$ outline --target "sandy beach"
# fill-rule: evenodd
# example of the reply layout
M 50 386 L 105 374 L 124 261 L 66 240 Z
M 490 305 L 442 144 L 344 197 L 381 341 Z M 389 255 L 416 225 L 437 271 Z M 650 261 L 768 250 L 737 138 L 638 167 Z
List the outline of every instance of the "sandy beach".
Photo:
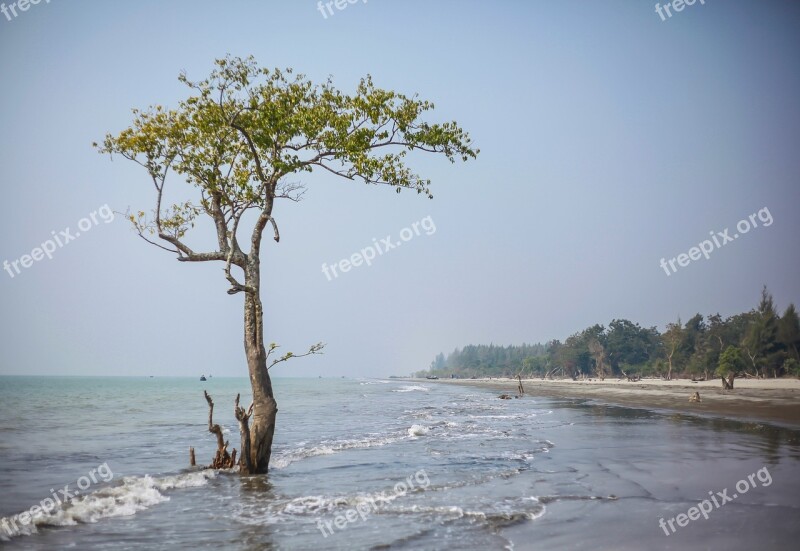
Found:
M 796 427 L 800 427 L 800 379 L 736 379 L 734 391 L 723 391 L 719 380 L 696 382 L 687 379 L 668 381 L 657 379 L 646 379 L 636 382 L 615 379 L 575 381 L 568 379 L 557 380 L 523 379 L 523 386 L 528 396 L 543 396 L 568 399 L 583 399 L 627 407 L 674 411 L 689 415 L 713 415 L 740 420 L 768 422 Z M 432 382 L 494 389 L 500 393 L 517 394 L 517 383 L 515 379 L 494 379 L 440 379 Z M 699 391 L 701 402 L 690 402 L 690 396 Z

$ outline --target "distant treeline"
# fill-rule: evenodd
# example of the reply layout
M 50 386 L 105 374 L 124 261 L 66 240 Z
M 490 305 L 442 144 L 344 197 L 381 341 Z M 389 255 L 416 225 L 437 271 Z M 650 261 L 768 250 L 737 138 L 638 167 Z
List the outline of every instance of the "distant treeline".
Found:
M 668 324 L 663 334 L 654 327 L 644 328 L 628 320 L 613 320 L 607 327 L 598 324 L 572 335 L 563 342 L 555 340 L 542 344 L 514 346 L 470 345 L 446 355 L 439 353 L 431 364 L 429 370 L 418 372 L 417 376 L 436 375 L 440 377 L 516 377 L 519 373 L 524 377 L 564 376 L 573 377 L 623 377 L 656 376 L 668 379 L 678 376 L 712 377 L 731 374 L 757 377 L 800 376 L 800 324 L 794 304 L 789 304 L 782 316 L 778 314 L 771 295 L 765 287 L 762 292 L 761 301 L 755 309 L 723 319 L 719 314 L 705 317 L 698 313 L 684 324 L 680 321 Z

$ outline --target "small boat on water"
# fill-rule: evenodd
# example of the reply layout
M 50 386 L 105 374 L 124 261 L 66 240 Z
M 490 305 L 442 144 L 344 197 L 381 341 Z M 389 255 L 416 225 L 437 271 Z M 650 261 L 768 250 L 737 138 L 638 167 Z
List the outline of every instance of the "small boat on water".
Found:
M 438 376 L 432 375 L 431 376 L 427 376 L 426 379 L 431 380 L 438 380 L 439 378 Z
M 200 380 L 201 381 L 205 381 L 207 380 L 205 376 L 206 375 L 201 375 Z

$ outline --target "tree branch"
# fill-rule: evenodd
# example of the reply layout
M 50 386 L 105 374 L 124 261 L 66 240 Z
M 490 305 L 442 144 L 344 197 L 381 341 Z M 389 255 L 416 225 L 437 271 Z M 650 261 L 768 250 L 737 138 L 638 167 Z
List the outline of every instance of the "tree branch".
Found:
M 280 358 L 272 361 L 267 368 L 267 370 L 271 369 L 275 365 L 293 358 L 298 358 L 305 357 L 310 355 L 323 354 L 322 350 L 326 344 L 320 342 L 311 346 L 308 352 L 298 355 L 291 352 L 288 352 Z M 272 343 L 267 354 L 267 360 L 273 350 L 274 350 L 280 347 L 276 344 Z

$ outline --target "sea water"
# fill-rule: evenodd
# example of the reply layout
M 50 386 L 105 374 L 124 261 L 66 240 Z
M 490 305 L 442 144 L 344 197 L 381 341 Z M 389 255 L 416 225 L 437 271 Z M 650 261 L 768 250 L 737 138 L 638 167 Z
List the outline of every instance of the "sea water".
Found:
M 800 537 L 800 432 L 791 429 L 712 418 L 700 418 L 607 406 L 585 401 L 531 396 L 501 401 L 495 391 L 425 381 L 346 379 L 275 379 L 274 386 L 279 409 L 270 475 L 250 477 L 189 467 L 189 447 L 195 447 L 198 464 L 209 464 L 217 444 L 209 431 L 204 389 L 215 399 L 215 416 L 232 448 L 241 447 L 232 404 L 237 393 L 249 404 L 249 380 L 212 378 L 207 381 L 171 378 L 0 377 L 0 547 L 11 549 L 318 549 L 789 549 Z M 772 484 L 759 483 L 697 520 L 664 531 L 658 522 L 674 518 L 726 488 L 731 495 L 739 481 L 766 468 Z M 30 523 L 21 526 L 18 515 L 45 504 Z M 18 530 L 3 529 L 15 517 Z

